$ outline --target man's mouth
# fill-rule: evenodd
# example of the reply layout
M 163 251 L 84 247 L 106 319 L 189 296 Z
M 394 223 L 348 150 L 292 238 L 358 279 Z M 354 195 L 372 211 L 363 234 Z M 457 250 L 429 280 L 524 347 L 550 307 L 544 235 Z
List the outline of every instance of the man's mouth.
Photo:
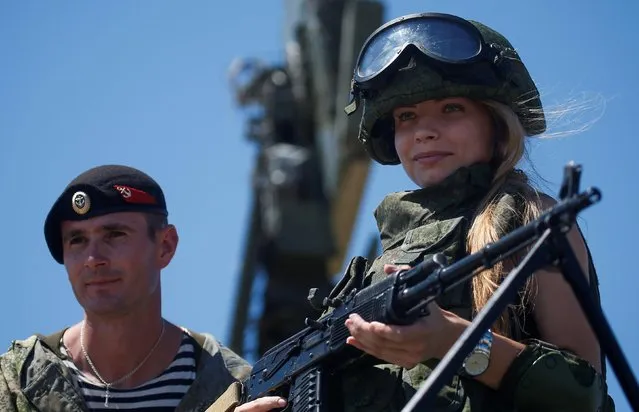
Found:
M 108 285 L 116 283 L 120 281 L 120 279 L 115 278 L 113 279 L 108 279 L 94 280 L 85 284 L 88 286 L 97 286 Z

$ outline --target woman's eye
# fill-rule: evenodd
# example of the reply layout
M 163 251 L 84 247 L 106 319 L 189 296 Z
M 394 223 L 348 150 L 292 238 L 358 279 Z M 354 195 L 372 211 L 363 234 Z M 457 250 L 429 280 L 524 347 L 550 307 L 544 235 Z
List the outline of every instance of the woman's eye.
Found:
M 415 114 L 412 112 L 401 112 L 396 116 L 399 121 L 403 121 L 410 120 L 415 118 Z
M 452 112 L 460 111 L 464 111 L 464 107 L 460 104 L 456 103 L 447 103 L 449 104 L 445 104 L 443 108 L 443 112 L 447 113 Z

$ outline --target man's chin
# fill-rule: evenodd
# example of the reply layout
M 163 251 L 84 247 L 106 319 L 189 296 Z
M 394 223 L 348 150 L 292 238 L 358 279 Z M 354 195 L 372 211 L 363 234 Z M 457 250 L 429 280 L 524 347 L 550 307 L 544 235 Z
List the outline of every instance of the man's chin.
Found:
M 101 298 L 96 299 L 96 298 L 86 300 L 82 305 L 85 311 L 85 312 L 100 316 L 115 316 L 123 314 L 127 312 L 125 303 L 118 299 L 114 297 L 109 299 Z

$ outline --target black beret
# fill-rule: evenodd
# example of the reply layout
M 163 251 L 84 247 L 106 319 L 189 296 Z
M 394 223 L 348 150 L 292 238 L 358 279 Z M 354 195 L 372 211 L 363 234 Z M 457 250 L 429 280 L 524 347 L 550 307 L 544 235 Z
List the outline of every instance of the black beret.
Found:
M 156 181 L 146 174 L 134 168 L 120 165 L 104 165 L 87 170 L 71 181 L 53 205 L 46 218 L 44 228 L 46 242 L 53 257 L 59 263 L 63 264 L 63 254 L 61 228 L 61 223 L 66 220 L 75 221 L 84 220 L 111 213 L 129 211 L 135 211 L 168 215 L 163 191 Z

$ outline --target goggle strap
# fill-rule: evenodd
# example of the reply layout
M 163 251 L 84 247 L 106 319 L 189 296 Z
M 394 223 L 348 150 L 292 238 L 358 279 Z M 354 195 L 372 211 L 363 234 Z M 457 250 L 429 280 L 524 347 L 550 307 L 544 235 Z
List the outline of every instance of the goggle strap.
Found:
M 345 113 L 349 116 L 353 114 L 353 113 L 357 111 L 359 104 L 359 98 L 355 97 L 353 98 L 352 98 L 350 103 L 344 109 Z
M 359 92 L 355 90 L 354 82 L 352 80 L 351 84 L 352 84 L 351 88 L 349 104 L 344 108 L 344 112 L 349 116 L 356 112 L 359 106 L 360 100 Z

